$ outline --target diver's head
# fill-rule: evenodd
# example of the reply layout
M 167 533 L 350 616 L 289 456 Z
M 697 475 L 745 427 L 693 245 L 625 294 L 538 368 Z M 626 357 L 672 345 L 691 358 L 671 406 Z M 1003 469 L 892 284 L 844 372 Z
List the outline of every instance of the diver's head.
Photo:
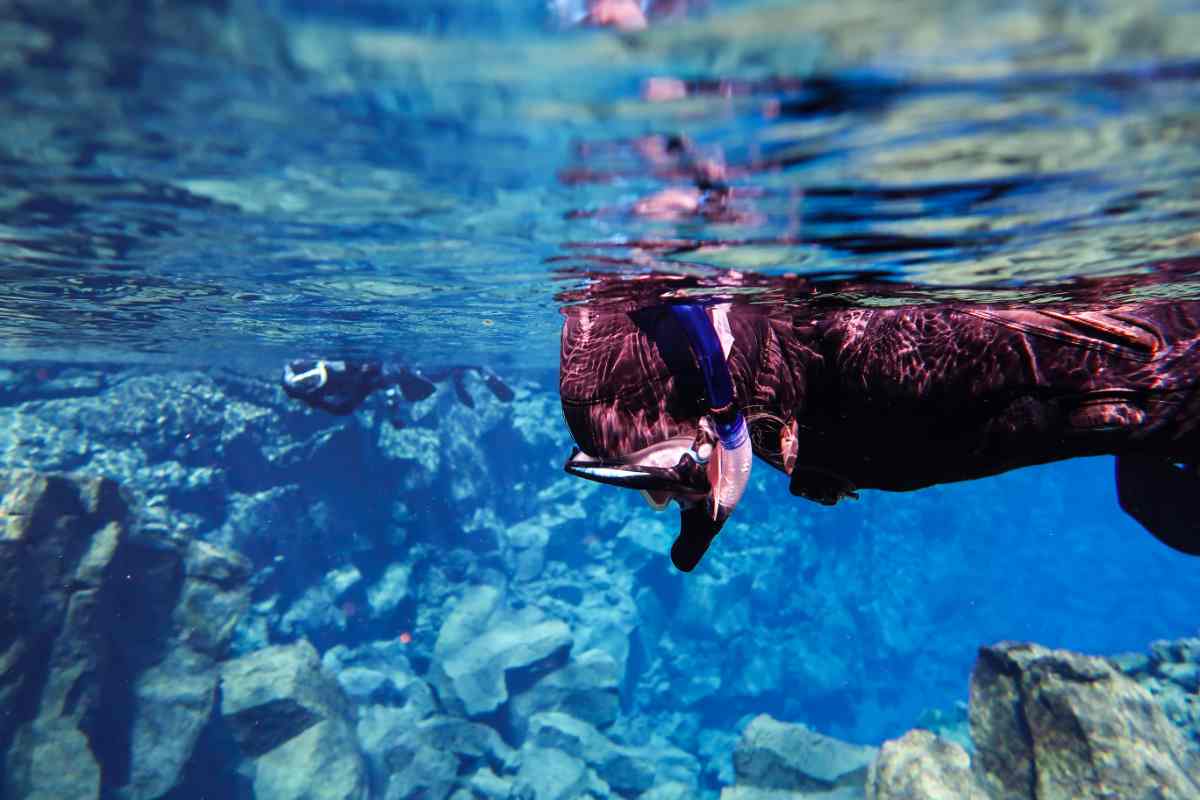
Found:
M 380 366 L 378 362 L 366 361 L 315 359 L 294 359 L 285 364 L 281 384 L 286 394 L 311 406 L 332 413 L 342 415 L 352 413 L 365 397 L 380 386 Z

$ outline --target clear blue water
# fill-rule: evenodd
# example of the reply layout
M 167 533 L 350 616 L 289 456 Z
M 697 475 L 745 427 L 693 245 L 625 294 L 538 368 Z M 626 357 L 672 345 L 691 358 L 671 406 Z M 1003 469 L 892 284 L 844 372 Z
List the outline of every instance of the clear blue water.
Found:
M 581 285 L 580 272 L 657 270 L 707 274 L 722 269 L 821 276 L 869 273 L 922 286 L 928 298 L 1054 298 L 1045 287 L 1068 277 L 1127 274 L 1150 261 L 1198 254 L 1200 241 L 1200 8 L 1178 1 L 1132 11 L 1127 4 L 934 4 L 899 20 L 888 3 L 709 3 L 697 14 L 634 34 L 560 27 L 537 2 L 290 2 L 242 8 L 211 27 L 98 10 L 70 18 L 49 7 L 10 12 L 0 30 L 0 253 L 0 361 L 14 365 L 135 364 L 227 370 L 269 381 L 290 356 L 332 353 L 395 357 L 414 364 L 476 363 L 553 392 L 560 318 L 555 294 Z M 811 703 L 788 681 L 737 712 L 772 711 L 856 740 L 875 741 L 911 727 L 918 710 L 961 700 L 976 646 L 999 639 L 1026 639 L 1099 653 L 1144 649 L 1150 640 L 1197 633 L 1198 562 L 1170 552 L 1117 511 L 1108 459 L 1063 464 L 902 496 L 874 495 L 832 510 L 799 503 L 761 469 L 738 518 L 721 537 L 732 569 L 754 584 L 753 547 L 787 537 L 805 566 L 803 604 L 770 585 L 755 595 L 746 626 L 760 618 L 830 652 Z M 638 213 L 650 199 L 689 182 L 647 152 L 685 136 L 697 157 L 723 166 L 735 195 L 727 215 Z M 549 416 L 546 446 L 520 459 L 556 470 L 567 442 L 560 418 Z M 587 501 L 597 510 L 633 500 L 596 494 Z M 1197 287 L 1178 283 L 1163 290 L 1194 299 Z

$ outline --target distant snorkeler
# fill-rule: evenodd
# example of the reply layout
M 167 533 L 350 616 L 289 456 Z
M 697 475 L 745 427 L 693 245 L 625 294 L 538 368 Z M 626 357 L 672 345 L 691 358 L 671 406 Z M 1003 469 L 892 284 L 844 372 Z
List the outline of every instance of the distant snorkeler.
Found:
M 296 359 L 285 364 L 281 385 L 287 395 L 315 408 L 337 415 L 347 415 L 355 411 L 370 394 L 382 390 L 386 393 L 388 407 L 394 411 L 398 398 L 414 403 L 426 399 L 436 391 L 436 384 L 451 379 L 459 403 L 474 409 L 475 403 L 464 381 L 465 374 L 476 373 L 494 396 L 503 402 L 511 402 L 514 392 L 490 369 L 473 366 L 458 366 L 425 371 L 376 360 L 332 359 Z M 404 426 L 394 412 L 389 418 L 396 427 Z
M 816 284 L 802 278 L 724 274 L 711 280 L 679 275 L 592 275 L 586 288 L 561 295 L 566 317 L 561 340 L 560 389 L 563 414 L 578 447 L 564 466 L 571 475 L 640 491 L 660 510 L 673 500 L 681 507 L 681 528 L 670 554 L 677 569 L 693 570 L 742 498 L 755 454 L 789 476 L 791 493 L 828 506 L 866 489 L 905 491 L 1081 456 L 1115 454 L 1119 506 L 1161 541 L 1180 552 L 1200 556 L 1200 475 L 1200 300 L 1142 299 L 1200 272 L 1200 258 L 1149 264 L 1145 274 L 1103 279 L 1080 279 L 1052 288 L 1063 301 L 1048 304 L 940 302 L 912 287 L 866 279 Z M 857 296 L 888 302 L 864 306 L 847 299 Z

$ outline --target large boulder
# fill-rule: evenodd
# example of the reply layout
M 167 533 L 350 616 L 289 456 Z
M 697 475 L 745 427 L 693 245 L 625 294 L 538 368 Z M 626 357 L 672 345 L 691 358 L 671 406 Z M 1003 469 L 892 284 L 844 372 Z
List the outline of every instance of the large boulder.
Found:
M 310 643 L 302 640 L 290 645 L 269 647 L 227 662 L 222 667 L 222 715 L 243 754 L 253 758 L 268 752 L 322 721 L 347 717 L 348 707 L 336 683 L 322 669 L 320 658 Z
M 165 654 L 138 675 L 133 682 L 128 785 L 122 791 L 123 800 L 151 800 L 162 796 L 177 785 L 214 710 L 219 674 L 218 662 L 228 650 L 235 626 L 249 607 L 249 563 L 242 557 L 200 541 L 190 541 L 181 548 L 183 578 L 164 638 Z
M 6 796 L 50 796 L 93 797 L 100 792 L 131 800 L 161 797 L 179 784 L 215 705 L 218 660 L 226 654 L 233 629 L 248 605 L 248 564 L 239 556 L 167 531 L 146 529 L 113 481 L 15 471 L 0 473 L 0 708 L 0 750 L 12 739 L 5 761 Z M 100 776 L 120 784 L 101 787 Z M 63 772 L 60 764 L 70 762 L 74 769 Z
M 87 736 L 70 720 L 40 717 L 18 729 L 7 758 L 4 796 L 34 800 L 56 800 L 69 797 L 83 800 L 99 797 L 101 773 Z
M 851 744 L 825 736 L 799 724 L 783 723 L 763 714 L 752 720 L 745 730 L 734 752 L 734 767 L 738 785 L 795 792 L 826 792 L 841 787 L 861 787 L 865 782 L 867 771 L 877 752 L 875 748 Z
M 1108 660 L 1026 644 L 1005 643 L 981 649 L 971 682 L 970 722 L 976 749 L 975 772 L 990 796 L 1044 800 L 1102 798 L 1194 798 L 1200 796 L 1200 757 L 1145 689 L 1119 672 Z
M 4 772 L 4 796 L 32 798 L 76 797 L 82 800 L 99 795 L 101 766 L 97 753 L 96 724 L 103 716 L 104 692 L 113 669 L 115 574 L 128 533 L 128 506 L 113 482 L 18 471 L 0 473 L 0 709 L 0 753 L 7 749 Z
M 218 672 L 214 660 L 185 647 L 171 649 L 164 659 L 138 676 L 133 685 L 133 718 L 130 753 L 130 781 L 123 796 L 125 800 L 157 799 L 175 786 L 212 714 L 218 682 Z
M 325 719 L 320 721 L 256 759 L 253 765 L 253 787 L 255 800 L 366 800 L 368 795 L 365 769 L 358 752 L 352 729 L 341 719 Z

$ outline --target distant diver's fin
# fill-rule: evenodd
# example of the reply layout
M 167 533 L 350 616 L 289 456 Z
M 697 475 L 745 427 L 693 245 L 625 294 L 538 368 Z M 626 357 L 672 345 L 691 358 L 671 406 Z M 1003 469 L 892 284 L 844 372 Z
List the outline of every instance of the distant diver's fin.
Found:
M 482 369 L 481 373 L 485 384 L 495 397 L 501 401 L 506 403 L 510 402 L 514 399 L 515 395 L 512 389 L 508 386 L 494 373 L 487 369 Z
M 1160 541 L 1175 550 L 1190 555 L 1200 555 L 1200 478 L 1193 469 L 1179 466 L 1171 460 L 1162 457 L 1135 455 L 1119 455 L 1116 460 L 1116 475 L 1118 499 L 1121 508 Z
M 475 408 L 475 402 L 466 387 L 463 377 L 463 371 L 456 371 L 453 376 L 453 385 L 456 397 L 461 404 L 471 409 Z
M 436 389 L 434 383 L 417 373 L 407 369 L 402 369 L 397 376 L 397 383 L 405 400 L 409 402 L 417 402 L 425 399 L 432 395 Z

